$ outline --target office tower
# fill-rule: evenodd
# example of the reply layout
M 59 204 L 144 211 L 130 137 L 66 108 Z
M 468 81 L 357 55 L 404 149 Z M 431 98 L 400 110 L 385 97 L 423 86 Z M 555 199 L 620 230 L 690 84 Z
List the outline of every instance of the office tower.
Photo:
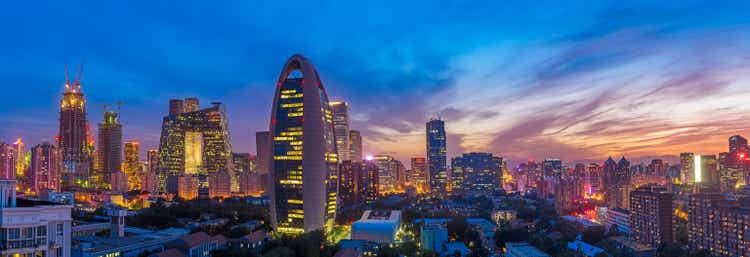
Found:
M 720 183 L 720 178 L 719 173 L 717 169 L 717 160 L 715 155 L 695 155 L 694 157 L 695 183 L 698 183 L 701 190 L 718 190 Z
M 667 192 L 666 188 L 653 185 L 647 185 L 639 188 L 630 193 L 630 214 L 631 236 L 637 242 L 656 247 L 663 243 L 668 243 L 673 241 L 673 199 L 674 197 L 672 193 Z
M 750 240 L 747 236 L 750 231 L 750 212 L 745 199 L 739 199 L 732 195 L 714 192 L 690 194 L 687 206 L 688 228 L 688 248 L 696 250 L 707 250 L 713 256 L 727 257 L 740 256 L 750 256 Z
M 98 124 L 98 139 L 96 153 L 97 156 L 96 161 L 96 174 L 99 179 L 96 186 L 99 188 L 117 190 L 122 190 L 122 188 L 115 188 L 112 182 L 112 174 L 118 173 L 122 172 L 121 168 L 123 147 L 122 149 L 122 126 L 119 120 L 119 113 L 112 111 L 104 111 L 104 117 L 103 122 Z
M 69 80 L 66 67 L 66 76 L 65 89 L 62 100 L 60 101 L 59 132 L 57 137 L 58 141 L 58 147 L 60 148 L 63 167 L 61 171 L 61 189 L 64 191 L 89 188 L 89 184 L 91 164 L 91 157 L 93 148 L 88 129 L 88 122 L 86 116 L 86 101 L 81 90 L 81 68 L 72 85 Z
M 411 163 L 412 183 L 415 187 L 418 193 L 423 193 L 428 192 L 428 187 L 426 169 L 426 159 L 423 157 L 411 157 Z
M 446 133 L 444 123 L 444 121 L 437 119 L 432 119 L 426 123 L 426 139 L 427 165 L 430 187 L 430 192 L 434 194 L 440 194 L 445 193 L 447 174 L 447 161 L 446 156 L 447 152 L 446 145 Z
M 728 139 L 729 143 L 729 152 L 732 153 L 738 153 L 740 152 L 747 153 L 748 147 L 748 140 L 743 137 L 739 135 L 733 135 Z
M 205 175 L 216 172 L 231 172 L 232 167 L 231 158 L 231 145 L 227 122 L 227 116 L 225 106 L 217 102 L 213 102 L 211 107 L 198 110 L 165 116 L 163 120 L 159 149 L 158 176 L 159 183 L 158 191 L 163 193 L 167 192 L 166 181 L 169 176 L 177 176 L 183 174 L 196 174 Z
M 149 149 L 147 152 L 147 169 L 146 176 L 144 176 L 144 182 L 142 183 L 144 191 L 155 193 L 157 192 L 158 182 L 158 175 L 157 175 L 159 155 L 157 149 Z
M 562 175 L 562 163 L 560 159 L 545 159 L 542 163 L 542 169 L 545 176 L 552 176 L 556 178 L 560 178 Z
M 0 180 L 0 195 L 5 196 L 0 199 L 0 218 L 3 222 L 2 232 L 6 233 L 6 237 L 2 239 L 3 243 L 3 256 L 34 256 L 71 257 L 71 240 L 72 206 L 43 201 L 35 201 L 23 199 L 16 199 L 16 182 L 12 180 Z
M 231 179 L 230 175 L 226 172 L 215 172 L 208 175 L 208 189 L 210 198 L 215 198 L 217 197 L 222 198 L 231 197 Z
M 355 205 L 360 203 L 359 194 L 359 189 L 361 186 L 360 175 L 363 163 L 356 161 L 342 161 L 339 165 L 339 178 L 338 193 L 340 201 L 340 207 L 346 207 Z
M 374 158 L 374 163 L 378 166 L 379 180 L 379 191 L 381 194 L 385 194 L 403 192 L 405 180 L 405 176 L 406 170 L 402 163 L 391 156 L 387 155 L 376 155 Z
M 497 157 L 493 157 L 492 153 L 472 152 L 474 153 L 466 153 L 461 156 L 453 158 L 451 162 L 451 168 L 452 170 L 450 178 L 452 189 L 455 192 L 469 191 L 478 192 L 483 192 L 488 193 L 501 186 L 503 163 L 502 158 Z
M 198 198 L 200 189 L 201 178 L 196 174 L 182 174 L 184 175 L 170 176 L 170 180 L 176 181 L 177 192 L 177 196 L 186 200 L 190 200 Z
M 282 69 L 276 85 L 269 128 L 272 134 L 273 158 L 270 168 L 273 183 L 271 183 L 271 219 L 274 230 L 282 234 L 299 234 L 315 230 L 322 230 L 326 233 L 331 232 L 337 207 L 337 164 L 335 139 L 333 132 L 333 118 L 326 91 L 312 63 L 302 55 L 292 55 Z M 293 76 L 301 73 L 301 77 Z
M 592 195 L 595 193 L 599 193 L 603 192 L 601 185 L 602 184 L 601 179 L 601 169 L 599 165 L 595 163 L 589 163 L 587 167 L 587 187 L 586 192 L 588 195 Z
M 24 144 L 21 138 L 17 138 L 17 140 L 13 143 L 15 154 L 15 164 L 16 178 L 21 179 L 25 176 L 24 172 L 26 171 L 26 167 L 24 155 L 25 155 Z
M 124 149 L 124 155 L 125 159 L 124 168 L 123 172 L 124 172 L 127 178 L 128 190 L 142 190 L 143 187 L 142 182 L 142 177 L 146 175 L 142 171 L 139 159 L 139 142 L 135 141 L 125 142 Z
M 695 178 L 694 176 L 695 172 L 694 167 L 694 153 L 684 152 L 680 154 L 680 176 L 682 184 L 691 184 L 695 182 Z
M 9 144 L 0 141 L 0 179 L 15 179 L 15 159 L 16 157 L 14 148 Z
M 255 173 L 253 160 L 251 162 L 251 154 L 247 153 L 232 153 L 232 160 L 233 170 L 232 174 L 228 174 L 231 176 L 231 192 L 239 192 L 240 188 L 239 187 L 239 175 L 243 173 Z M 254 156 L 252 156 L 252 159 L 254 159 Z
M 61 164 L 60 155 L 58 148 L 48 142 L 43 143 L 32 147 L 31 152 L 30 175 L 31 173 L 31 189 L 38 194 L 44 189 L 53 190 L 59 190 L 59 172 Z
M 333 129 L 338 157 L 339 160 L 342 161 L 350 160 L 350 137 L 349 114 L 349 107 L 347 102 L 343 101 L 330 101 L 330 107 L 333 114 Z
M 363 153 L 362 138 L 360 132 L 361 131 L 354 130 L 350 130 L 349 133 L 349 151 L 350 149 L 349 158 L 352 160 L 359 161 L 363 160 Z
M 175 115 L 180 114 L 184 112 L 184 101 L 181 99 L 170 99 L 169 104 L 169 115 Z
M 189 97 L 184 99 L 184 112 L 191 112 L 198 111 L 200 107 L 199 99 L 194 97 Z

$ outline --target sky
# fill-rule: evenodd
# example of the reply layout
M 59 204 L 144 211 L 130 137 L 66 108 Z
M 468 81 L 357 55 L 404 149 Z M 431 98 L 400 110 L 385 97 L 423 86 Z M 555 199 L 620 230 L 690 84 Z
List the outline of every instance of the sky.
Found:
M 350 101 L 352 129 L 362 130 L 366 154 L 391 154 L 404 161 L 413 156 L 424 156 L 425 122 L 433 116 L 446 120 L 449 158 L 469 151 L 487 151 L 514 160 L 560 158 L 568 161 L 625 155 L 630 157 L 678 154 L 685 151 L 709 154 L 726 151 L 728 137 L 735 134 L 750 136 L 750 1 L 567 1 L 564 5 L 557 1 L 311 1 L 268 3 L 274 1 L 222 1 L 220 5 L 204 1 L 14 1 L 5 4 L 0 21 L 5 40 L 0 40 L 0 80 L 5 85 L 0 107 L 0 140 L 12 141 L 21 136 L 28 146 L 53 139 L 58 129 L 58 106 L 64 82 L 64 64 L 71 66 L 71 74 L 79 63 L 84 62 L 83 82 L 92 126 L 102 120 L 102 105 L 121 101 L 125 140 L 140 140 L 142 149 L 157 148 L 162 117 L 167 114 L 169 98 L 199 97 L 204 105 L 217 100 L 226 104 L 234 152 L 255 152 L 255 131 L 267 130 L 275 79 L 289 56 L 298 52 L 314 62 L 330 98 Z

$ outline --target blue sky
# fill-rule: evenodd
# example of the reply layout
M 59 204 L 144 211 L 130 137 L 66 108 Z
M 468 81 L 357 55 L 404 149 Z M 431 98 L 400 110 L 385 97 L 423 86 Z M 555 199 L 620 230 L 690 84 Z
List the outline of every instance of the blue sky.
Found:
M 305 55 L 316 65 L 330 97 L 350 101 L 354 129 L 363 130 L 367 154 L 388 153 L 403 159 L 424 154 L 424 122 L 433 115 L 445 118 L 449 136 L 449 155 L 470 151 L 487 151 L 517 159 L 555 157 L 571 160 L 620 155 L 634 156 L 676 154 L 683 150 L 711 154 L 725 149 L 727 137 L 734 134 L 750 135 L 747 125 L 750 94 L 750 4 L 745 1 L 632 2 L 612 1 L 545 2 L 511 1 L 460 1 L 302 2 L 286 1 L 281 4 L 229 1 L 214 5 L 205 1 L 51 2 L 9 2 L 0 20 L 5 36 L 0 43 L 0 78 L 6 86 L 0 105 L 0 139 L 10 141 L 20 136 L 29 145 L 52 139 L 57 132 L 57 106 L 64 82 L 63 64 L 85 62 L 83 89 L 87 96 L 91 125 L 101 121 L 101 105 L 123 100 L 124 140 L 141 140 L 143 149 L 157 147 L 161 118 L 167 111 L 168 98 L 198 96 L 205 105 L 215 100 L 227 103 L 233 146 L 237 152 L 254 152 L 254 132 L 267 128 L 274 80 L 286 59 L 295 52 Z

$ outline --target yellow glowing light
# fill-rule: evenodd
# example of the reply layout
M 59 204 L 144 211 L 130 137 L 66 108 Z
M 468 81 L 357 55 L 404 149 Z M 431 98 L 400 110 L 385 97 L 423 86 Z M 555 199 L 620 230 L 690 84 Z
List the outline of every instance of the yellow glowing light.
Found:
M 695 155 L 694 158 L 695 182 L 700 182 L 702 181 L 701 172 L 702 174 L 701 160 L 701 156 L 699 155 Z

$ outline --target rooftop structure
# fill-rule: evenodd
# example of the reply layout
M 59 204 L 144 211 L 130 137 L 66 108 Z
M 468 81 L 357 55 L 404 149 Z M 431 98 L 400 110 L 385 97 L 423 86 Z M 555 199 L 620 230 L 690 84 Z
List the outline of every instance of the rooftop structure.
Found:
M 396 238 L 396 234 L 400 227 L 401 223 L 401 211 L 375 211 L 369 210 L 364 212 L 362 218 L 352 224 L 351 238 L 357 240 L 366 240 L 378 243 L 395 243 Z

